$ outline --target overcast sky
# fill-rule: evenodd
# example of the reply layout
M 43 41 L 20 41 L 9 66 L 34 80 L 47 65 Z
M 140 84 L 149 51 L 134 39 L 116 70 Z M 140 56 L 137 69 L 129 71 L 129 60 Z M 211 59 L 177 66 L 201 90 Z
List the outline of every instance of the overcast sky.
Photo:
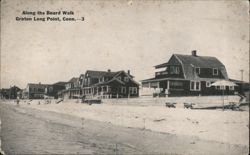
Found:
M 249 81 L 249 28 L 248 1 L 242 1 L 141 1 L 75 1 L 69 1 L 51 0 L 47 1 L 37 0 L 3 0 L 1 6 L 1 87 L 8 87 L 13 84 L 23 88 L 30 82 L 34 83 L 39 82 L 49 84 L 59 81 L 67 81 L 72 77 L 76 77 L 88 70 L 105 70 L 110 69 L 114 71 L 130 69 L 136 80 L 141 80 L 155 76 L 153 66 L 169 61 L 168 60 L 172 54 L 191 54 L 191 50 L 197 50 L 197 54 L 203 56 L 213 56 L 218 58 L 225 66 L 230 78 L 237 79 L 241 79 L 240 69 L 244 69 L 244 80 Z M 53 11 L 71 10 L 75 13 L 74 17 L 85 17 L 85 21 L 69 22 L 54 22 L 16 21 L 15 18 L 20 15 L 23 10 L 32 11 L 44 11 L 48 10 Z

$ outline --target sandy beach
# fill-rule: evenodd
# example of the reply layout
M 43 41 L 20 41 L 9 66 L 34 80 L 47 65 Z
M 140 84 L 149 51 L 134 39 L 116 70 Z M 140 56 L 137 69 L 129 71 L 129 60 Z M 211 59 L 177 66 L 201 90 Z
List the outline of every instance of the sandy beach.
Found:
M 213 140 L 207 140 L 210 138 L 202 137 L 202 133 L 213 133 L 209 130 L 216 131 L 214 128 L 219 128 L 218 122 L 214 122 L 217 126 L 210 127 L 204 125 L 203 118 L 199 117 L 195 118 L 200 112 L 190 110 L 186 112 L 182 109 L 168 109 L 161 107 L 132 107 L 108 105 L 88 105 L 71 102 L 45 105 L 41 102 L 40 106 L 35 103 L 38 101 L 34 101 L 29 105 L 23 102 L 18 105 L 8 102 L 1 102 L 0 107 L 0 116 L 2 120 L 2 147 L 6 154 L 26 153 L 39 154 L 64 153 L 69 154 L 233 154 L 248 154 L 249 147 L 241 141 L 239 137 L 233 136 L 238 141 L 227 143 L 225 139 L 212 137 Z M 226 123 L 228 130 L 223 132 L 233 131 L 229 127 L 240 129 L 247 136 L 244 140 L 248 138 L 247 134 L 243 127 L 244 121 L 235 122 L 245 118 L 246 113 L 242 112 L 223 111 L 224 115 L 233 115 L 226 119 L 226 116 L 222 117 Z M 234 120 L 234 123 L 228 120 L 230 117 L 241 117 Z M 215 114 L 222 116 L 221 111 L 210 111 Z M 186 130 L 177 124 L 182 122 L 186 126 Z M 180 116 L 174 117 L 172 116 L 181 113 L 186 117 Z M 232 134 L 227 133 L 225 137 L 231 138 Z M 179 135 L 180 131 L 187 131 Z M 216 118 L 206 115 L 211 119 Z M 202 130 L 208 132 L 197 132 Z M 242 133 L 237 136 L 244 136 Z M 158 110 L 158 114 L 153 114 Z M 204 111 L 204 113 L 209 113 L 209 111 Z M 169 130 L 175 127 L 175 130 Z M 192 133 L 188 130 L 194 130 Z M 202 124 L 201 128 L 198 124 Z M 234 124 L 233 127 L 229 124 Z M 174 127 L 169 127 L 175 125 Z
M 154 131 L 181 135 L 196 136 L 203 139 L 216 141 L 226 143 L 233 144 L 248 145 L 249 141 L 249 111 L 233 111 L 229 110 L 225 111 L 219 110 L 194 110 L 179 108 L 175 108 L 175 109 L 158 106 L 138 106 L 120 105 L 98 104 L 94 104 L 90 106 L 86 104 L 76 103 L 73 101 L 66 101 L 56 105 L 53 100 L 51 104 L 44 104 L 43 101 L 39 101 L 34 100 L 29 104 L 23 102 L 19 103 L 21 107 L 36 109 L 44 111 L 48 111 L 72 115 L 80 118 L 94 120 L 102 122 L 111 123 L 111 124 L 125 127 L 129 127 L 142 129 L 142 128 Z M 42 103 L 38 106 L 38 102 Z

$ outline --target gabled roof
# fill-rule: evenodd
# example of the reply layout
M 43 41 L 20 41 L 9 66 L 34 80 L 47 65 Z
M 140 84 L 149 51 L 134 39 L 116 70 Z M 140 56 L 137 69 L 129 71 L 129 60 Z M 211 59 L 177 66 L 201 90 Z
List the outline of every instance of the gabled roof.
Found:
M 198 56 L 188 55 L 174 54 L 181 62 L 183 64 L 191 64 L 195 66 L 193 67 L 207 68 L 224 67 L 224 66 L 217 58 L 208 56 Z
M 117 75 L 119 73 L 117 72 L 105 72 L 107 73 L 101 76 L 109 77 L 113 77 Z
M 187 65 L 191 65 L 191 63 L 194 67 L 207 68 L 223 67 L 224 66 L 217 58 L 209 56 L 199 56 L 187 55 L 177 54 L 173 54 L 180 62 L 181 63 Z M 167 67 L 165 66 L 172 64 L 169 62 L 165 63 L 163 63 L 155 66 L 153 67 L 158 68 Z
M 33 87 L 38 87 L 36 86 L 43 87 L 50 85 L 48 84 L 35 83 L 28 83 L 28 86 Z
M 76 77 L 71 78 L 68 82 L 69 83 L 73 83 L 77 82 L 78 78 Z
M 156 69 L 159 68 L 165 67 L 169 64 L 167 63 L 164 63 L 154 66 Z
M 112 78 L 111 80 L 104 82 L 94 84 L 94 86 L 97 86 L 106 85 L 114 81 L 116 81 L 121 84 L 123 85 L 126 84 L 122 81 L 116 78 Z
M 117 76 L 121 74 L 122 73 L 123 73 L 127 76 L 131 78 L 134 78 L 134 76 L 133 76 L 130 74 L 129 74 L 126 72 L 122 70 L 117 72 L 116 72 L 115 76 Z
M 169 65 L 176 65 L 180 64 L 182 66 L 184 77 L 184 79 L 194 80 L 198 80 L 199 78 L 199 76 L 194 72 L 194 68 L 216 68 L 220 70 L 225 79 L 229 79 L 228 78 L 227 72 L 225 67 L 217 58 L 208 56 L 187 55 L 177 54 L 173 54 L 167 63 L 165 63 L 155 66 L 155 68 L 161 68 L 166 67 Z
M 110 75 L 117 73 L 115 72 L 101 71 L 99 71 L 87 70 L 85 74 L 87 76 L 89 76 L 95 78 L 99 78 L 105 75 L 108 76 L 112 76 Z
M 194 72 L 194 68 L 198 67 L 201 68 L 216 68 L 221 72 L 225 79 L 229 79 L 228 78 L 227 72 L 225 67 L 217 58 L 208 56 L 200 56 L 186 55 L 174 54 L 173 56 L 181 63 L 183 70 L 185 79 L 195 80 L 199 80 L 199 76 Z
M 111 78 L 115 76 L 116 76 L 121 73 L 125 73 L 126 75 L 131 77 L 132 79 L 133 77 L 133 76 L 128 74 L 124 71 L 123 70 L 115 72 L 107 71 L 99 71 L 87 70 L 85 74 L 86 75 L 87 75 L 94 78 L 100 78 L 104 76 L 107 77 L 111 77 Z
M 53 84 L 54 85 L 64 86 L 67 82 L 64 82 L 60 81 Z
M 124 82 L 116 78 L 119 76 L 119 75 L 123 73 L 130 78 L 131 81 L 139 85 L 139 83 L 137 83 L 137 82 L 133 80 L 133 76 L 129 74 L 122 70 L 120 71 L 115 72 L 107 71 L 99 71 L 87 70 L 85 74 L 85 75 L 89 76 L 93 78 L 96 78 L 109 77 L 109 80 L 104 82 L 95 84 L 96 85 L 98 85 L 107 84 L 111 82 L 116 81 L 122 84 L 124 84 Z

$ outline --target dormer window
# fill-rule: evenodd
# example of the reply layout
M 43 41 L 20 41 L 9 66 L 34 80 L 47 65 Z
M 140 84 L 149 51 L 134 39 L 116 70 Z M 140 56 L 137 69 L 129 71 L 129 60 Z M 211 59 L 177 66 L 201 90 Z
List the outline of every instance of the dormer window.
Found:
M 195 70 L 196 74 L 198 74 L 199 76 L 200 72 L 200 67 L 196 67 Z
M 128 77 L 124 77 L 124 81 L 127 82 L 129 81 L 129 78 Z
M 99 82 L 104 82 L 104 77 L 100 77 L 102 78 L 99 78 Z
M 218 75 L 218 68 L 213 68 L 213 75 Z
M 118 80 L 122 80 L 121 79 L 120 75 L 119 77 L 117 77 Z
M 178 66 L 170 66 L 170 74 L 179 74 L 180 72 L 180 70 Z

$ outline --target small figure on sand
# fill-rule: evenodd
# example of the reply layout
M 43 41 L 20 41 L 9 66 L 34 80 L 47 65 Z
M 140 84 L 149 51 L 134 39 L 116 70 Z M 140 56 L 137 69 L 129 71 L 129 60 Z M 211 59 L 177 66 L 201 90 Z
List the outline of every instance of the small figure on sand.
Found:
M 20 101 L 18 97 L 16 101 L 16 102 L 18 106 Z

